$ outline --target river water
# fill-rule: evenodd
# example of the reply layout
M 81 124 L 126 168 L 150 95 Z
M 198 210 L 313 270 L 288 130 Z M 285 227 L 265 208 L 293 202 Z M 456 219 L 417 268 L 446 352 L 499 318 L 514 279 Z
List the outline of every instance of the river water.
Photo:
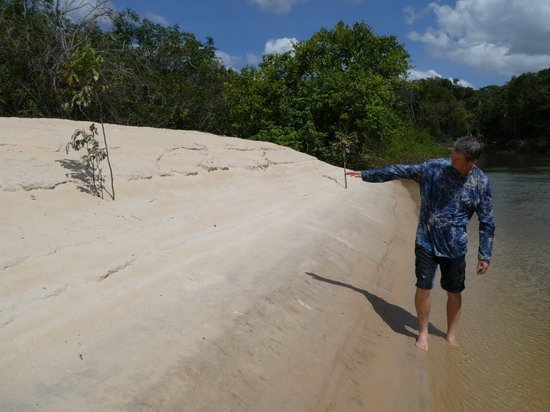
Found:
M 488 411 L 550 411 L 550 154 L 492 154 L 485 157 L 479 164 L 491 181 L 497 229 L 492 263 L 489 272 L 482 277 L 474 274 L 477 261 L 478 220 L 474 217 L 469 227 L 470 245 L 467 257 L 468 270 L 459 333 L 461 345 L 458 349 L 440 345 L 441 362 L 432 373 L 440 378 L 434 390 L 435 410 Z M 434 309 L 444 307 L 445 295 L 439 292 L 434 300 Z M 436 315 L 434 322 L 445 327 L 444 308 Z

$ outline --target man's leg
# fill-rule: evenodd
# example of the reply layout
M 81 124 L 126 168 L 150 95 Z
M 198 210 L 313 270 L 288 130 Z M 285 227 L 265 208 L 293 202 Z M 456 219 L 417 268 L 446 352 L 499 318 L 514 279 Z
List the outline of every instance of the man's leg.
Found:
M 420 349 L 428 351 L 428 325 L 431 308 L 431 299 L 430 292 L 433 287 L 437 265 L 433 252 L 428 251 L 415 244 L 415 273 L 417 280 L 416 284 L 415 303 L 419 325 L 419 335 L 416 341 L 416 346 Z
M 428 349 L 428 331 L 429 317 L 431 309 L 431 302 L 430 289 L 424 289 L 417 287 L 415 295 L 415 305 L 417 313 L 419 325 L 419 335 L 416 341 L 416 346 L 420 349 L 427 351 Z
M 454 259 L 442 259 L 440 265 L 442 274 L 441 281 L 441 287 L 447 291 L 447 334 L 446 339 L 448 343 L 454 346 L 458 346 L 457 332 L 457 328 L 460 316 L 462 300 L 461 293 L 465 287 L 465 269 L 466 267 L 465 256 Z
M 448 292 L 447 307 L 447 334 L 446 339 L 449 344 L 456 346 L 458 345 L 458 341 L 456 336 L 456 332 L 460 316 L 462 299 L 461 298 L 461 293 L 454 293 Z

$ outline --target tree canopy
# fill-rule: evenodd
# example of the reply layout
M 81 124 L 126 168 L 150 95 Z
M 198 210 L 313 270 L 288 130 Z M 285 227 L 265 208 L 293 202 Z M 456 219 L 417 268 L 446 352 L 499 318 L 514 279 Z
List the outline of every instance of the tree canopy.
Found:
M 270 140 L 311 154 L 321 159 L 334 162 L 342 156 L 335 147 L 341 137 L 346 137 L 351 144 L 352 164 L 369 162 L 387 154 L 394 140 L 404 138 L 408 135 L 418 138 L 419 131 L 402 119 L 400 112 L 401 101 L 398 92 L 409 68 L 409 55 L 401 44 L 392 36 L 378 36 L 362 21 L 351 26 L 340 22 L 332 29 L 322 29 L 306 41 L 295 44 L 293 50 L 282 54 L 264 56 L 258 68 L 248 67 L 242 71 L 232 98 L 231 133 L 264 140 Z
M 36 0 L 0 0 L 0 116 L 68 118 L 142 126 L 197 130 L 246 138 L 267 140 L 291 147 L 335 164 L 341 160 L 342 142 L 346 142 L 351 167 L 357 168 L 391 162 L 412 162 L 436 155 L 454 139 L 465 134 L 475 134 L 491 148 L 528 149 L 547 147 L 550 136 L 550 69 L 514 77 L 505 86 L 491 86 L 476 90 L 460 86 L 457 81 L 438 78 L 407 81 L 407 71 L 411 68 L 410 55 L 396 37 L 377 35 L 364 21 L 348 25 L 341 21 L 331 28 L 322 28 L 308 39 L 295 43 L 292 52 L 264 55 L 258 67 L 248 66 L 238 71 L 224 67 L 217 57 L 213 38 L 200 39 L 176 26 L 164 26 L 143 18 L 129 9 L 119 12 L 108 9 L 108 1 L 100 1 L 98 9 L 84 18 L 76 19 L 56 1 Z M 93 95 L 88 104 L 69 107 L 68 101 L 77 89 Z

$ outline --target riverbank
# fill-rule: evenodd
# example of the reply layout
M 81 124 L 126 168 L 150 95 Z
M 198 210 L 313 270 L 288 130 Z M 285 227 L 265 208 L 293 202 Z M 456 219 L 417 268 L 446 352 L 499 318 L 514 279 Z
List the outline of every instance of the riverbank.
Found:
M 0 250 L 1 289 L 0 294 L 0 410 L 43 410 L 156 410 L 160 409 L 321 410 L 423 410 L 432 403 L 427 389 L 437 376 L 428 374 L 430 357 L 414 348 L 415 330 L 412 271 L 416 205 L 410 194 L 416 191 L 402 183 L 366 184 L 355 178 L 345 190 L 342 170 L 290 149 L 271 144 L 193 132 L 106 125 L 117 200 L 95 198 L 77 163 L 79 153 L 65 154 L 65 145 L 75 128 L 90 125 L 62 120 L 1 118 L 0 123 L 0 200 L 2 204 Z M 444 345 L 440 330 L 433 329 L 431 349 Z

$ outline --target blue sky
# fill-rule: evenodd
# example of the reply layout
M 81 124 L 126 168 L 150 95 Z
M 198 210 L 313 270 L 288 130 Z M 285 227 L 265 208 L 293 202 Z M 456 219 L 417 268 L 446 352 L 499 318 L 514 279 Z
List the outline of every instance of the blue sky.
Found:
M 264 53 L 274 53 L 288 50 L 293 41 L 307 40 L 314 33 L 324 27 L 331 28 L 340 20 L 349 24 L 364 20 L 378 35 L 395 35 L 411 55 L 412 70 L 410 78 L 437 76 L 460 79 L 464 84 L 477 88 L 489 85 L 502 85 L 515 75 L 550 67 L 550 0 L 460 0 L 442 1 L 398 0 L 158 0 L 108 0 L 109 5 L 118 10 L 129 7 L 143 17 L 164 25 L 178 24 L 180 30 L 193 33 L 202 41 L 211 36 L 214 40 L 218 56 L 226 66 L 239 69 L 246 64 L 256 64 Z

